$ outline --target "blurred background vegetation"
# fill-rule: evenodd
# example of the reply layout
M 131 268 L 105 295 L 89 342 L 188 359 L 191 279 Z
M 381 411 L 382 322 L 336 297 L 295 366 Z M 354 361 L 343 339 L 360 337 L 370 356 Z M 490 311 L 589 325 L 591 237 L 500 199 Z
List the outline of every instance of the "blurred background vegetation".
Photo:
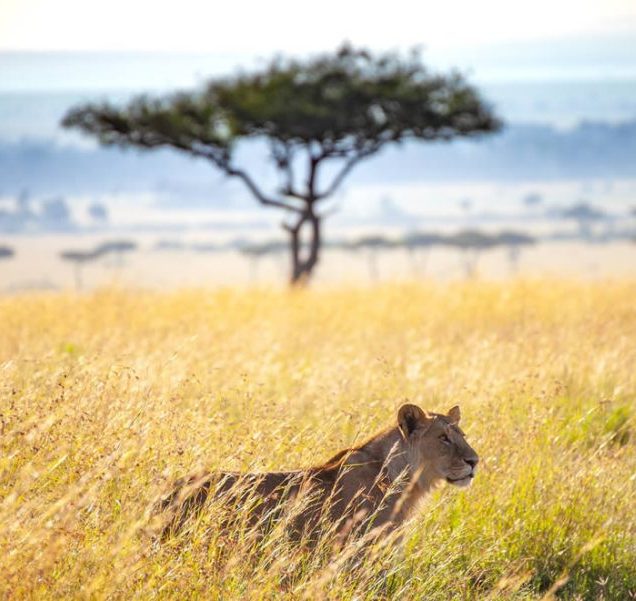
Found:
M 469 277 L 503 278 L 511 276 L 633 277 L 636 222 L 636 65 L 634 61 L 633 8 L 619 1 L 611 6 L 560 7 L 560 20 L 545 1 L 526 14 L 526 26 L 492 0 L 483 15 L 473 15 L 476 24 L 454 23 L 464 32 L 461 42 L 439 36 L 451 14 L 441 7 L 419 19 L 420 31 L 400 21 L 403 37 L 390 48 L 387 22 L 398 20 L 399 10 L 385 16 L 386 22 L 370 16 L 364 29 L 345 6 L 336 10 L 345 33 L 335 40 L 326 27 L 292 43 L 285 28 L 277 45 L 263 32 L 279 28 L 278 20 L 257 28 L 243 41 L 224 36 L 198 40 L 186 35 L 126 34 L 110 50 L 101 32 L 84 22 L 92 40 L 70 37 L 65 52 L 53 38 L 7 27 L 29 8 L 16 6 L 7 13 L 5 47 L 0 46 L 0 244 L 12 251 L 0 265 L 2 290 L 83 288 L 112 284 L 160 288 L 184 285 L 279 283 L 313 280 L 327 282 L 406 279 L 414 276 L 445 280 Z M 94 247 L 123 239 L 137 248 L 116 264 L 90 252 Z M 457 244 L 419 244 L 401 253 L 395 243 L 430 236 Z M 81 277 L 63 259 L 69 252 L 86 257 Z M 535 243 L 488 244 L 508 231 Z M 485 16 L 495 10 L 507 25 L 503 30 Z M 237 23 L 235 9 L 225 6 L 228 22 Z M 54 21 L 70 9 L 65 0 Z

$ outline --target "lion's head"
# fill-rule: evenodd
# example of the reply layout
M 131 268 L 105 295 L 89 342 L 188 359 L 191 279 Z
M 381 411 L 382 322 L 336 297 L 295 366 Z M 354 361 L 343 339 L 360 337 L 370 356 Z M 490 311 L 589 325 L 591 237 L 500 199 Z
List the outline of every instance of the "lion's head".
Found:
M 458 425 L 461 417 L 459 406 L 454 406 L 447 415 L 423 411 L 419 406 L 406 404 L 399 408 L 398 417 L 398 425 L 403 438 L 411 473 L 420 475 L 422 483 L 443 480 L 460 487 L 470 486 L 474 477 L 479 459 L 475 451 L 467 442 L 464 434 Z

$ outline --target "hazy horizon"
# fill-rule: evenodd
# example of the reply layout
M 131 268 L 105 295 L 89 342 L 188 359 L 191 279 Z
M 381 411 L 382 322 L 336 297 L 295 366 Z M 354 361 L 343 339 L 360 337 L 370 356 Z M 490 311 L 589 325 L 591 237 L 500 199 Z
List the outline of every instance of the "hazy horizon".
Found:
M 284 37 L 277 41 L 286 56 L 303 56 L 333 49 L 345 39 L 375 51 L 406 48 L 422 42 L 422 58 L 432 71 L 460 70 L 478 88 L 507 126 L 501 134 L 484 140 L 393 147 L 356 170 L 329 204 L 328 237 L 353 236 L 368 232 L 402 232 L 415 228 L 450 230 L 469 227 L 491 230 L 517 228 L 540 234 L 570 235 L 573 223 L 558 218 L 558 212 L 584 203 L 608 215 L 601 229 L 618 250 L 616 256 L 604 246 L 576 247 L 582 258 L 576 270 L 588 274 L 590 265 L 605 264 L 614 255 L 618 266 L 629 263 L 631 248 L 625 241 L 630 226 L 625 220 L 636 201 L 636 87 L 636 30 L 626 18 L 620 26 L 592 31 L 539 31 L 512 39 L 499 35 L 487 40 L 461 39 L 456 35 L 448 42 L 410 28 L 399 45 L 390 35 L 360 35 L 357 26 L 316 43 L 297 44 Z M 16 246 L 22 259 L 12 264 L 14 282 L 47 278 L 55 272 L 58 283 L 70 275 L 50 257 L 74 244 L 85 247 L 106 236 L 133 236 L 149 252 L 132 279 L 160 265 L 168 271 L 162 258 L 153 264 L 150 249 L 159 238 L 200 242 L 235 236 L 281 237 L 280 214 L 261 209 L 241 186 L 228 180 L 205 163 L 165 150 L 149 153 L 98 147 L 96 141 L 59 127 L 63 114 L 76 103 L 106 100 L 121 104 L 138 93 L 158 94 L 195 87 L 207 78 L 257 68 L 277 53 L 271 42 L 260 39 L 251 47 L 213 45 L 205 49 L 130 49 L 124 43 L 119 50 L 0 51 L 0 218 L 4 210 L 3 240 Z M 240 144 L 238 159 L 267 187 L 275 189 L 277 180 L 257 143 Z M 32 222 L 17 226 L 20 201 L 38 216 L 48 204 L 62 213 L 61 202 L 67 207 L 67 219 L 54 225 Z M 99 225 L 87 218 L 88 208 L 96 203 L 106 209 L 109 219 Z M 543 244 L 528 262 L 548 266 Z M 529 210 L 526 199 L 540 199 L 540 209 Z M 458 270 L 451 252 L 443 269 Z M 501 255 L 495 271 L 506 269 Z M 383 30 L 388 32 L 394 12 Z

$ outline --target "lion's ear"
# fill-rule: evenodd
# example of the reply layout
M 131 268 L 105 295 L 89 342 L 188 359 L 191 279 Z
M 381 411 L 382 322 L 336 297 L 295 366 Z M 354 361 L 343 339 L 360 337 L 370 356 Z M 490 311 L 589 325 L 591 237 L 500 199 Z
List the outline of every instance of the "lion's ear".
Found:
M 415 430 L 429 425 L 432 418 L 430 415 L 417 406 L 412 404 L 406 404 L 401 406 L 398 412 L 398 426 L 404 438 L 406 438 Z
M 460 409 L 458 405 L 457 405 L 453 407 L 448 411 L 448 416 L 452 424 L 457 425 L 460 421 L 461 417 L 461 413 Z

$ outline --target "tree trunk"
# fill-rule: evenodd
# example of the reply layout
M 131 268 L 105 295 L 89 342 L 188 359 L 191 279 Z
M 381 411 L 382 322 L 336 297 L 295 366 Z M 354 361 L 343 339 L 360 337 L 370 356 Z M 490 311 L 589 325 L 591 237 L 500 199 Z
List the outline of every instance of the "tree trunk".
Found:
M 291 271 L 290 284 L 293 286 L 306 284 L 311 276 L 319 260 L 321 245 L 321 229 L 320 218 L 310 210 L 302 215 L 294 226 L 285 226 L 290 236 Z M 308 251 L 305 258 L 302 240 L 302 232 L 308 224 L 309 228 Z

